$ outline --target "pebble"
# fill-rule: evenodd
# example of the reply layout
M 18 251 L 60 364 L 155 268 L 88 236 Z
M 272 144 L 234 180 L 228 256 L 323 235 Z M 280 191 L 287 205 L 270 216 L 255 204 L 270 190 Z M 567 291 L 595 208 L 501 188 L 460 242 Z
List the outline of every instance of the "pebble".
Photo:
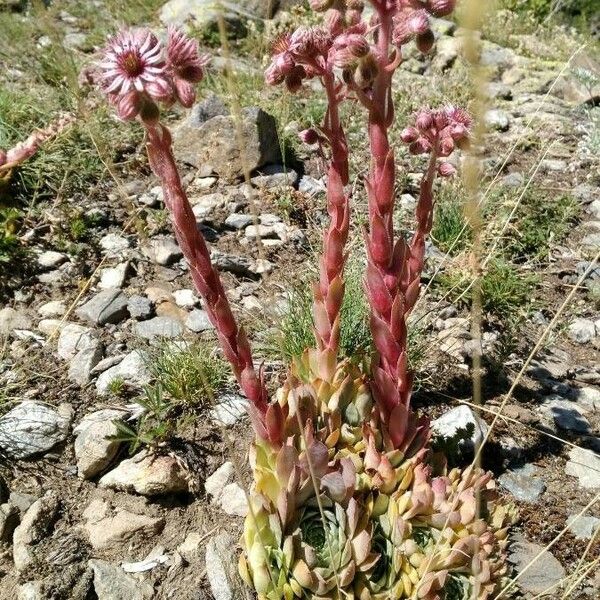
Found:
M 237 563 L 235 556 L 235 548 L 236 544 L 230 535 L 226 533 L 219 533 L 208 541 L 206 549 L 206 571 L 212 593 L 214 600 L 234 600 L 235 596 L 234 587 L 234 583 L 237 579 L 237 575 L 235 567 Z
M 546 489 L 545 483 L 539 476 L 540 470 L 532 464 L 524 464 L 522 466 L 510 469 L 499 477 L 498 480 L 502 487 L 509 491 L 517 500 L 533 503 L 537 502 Z
M 149 243 L 142 248 L 143 253 L 151 260 L 156 263 L 163 266 L 167 266 L 179 260 L 183 255 L 174 238 L 168 237 L 161 238 L 155 238 L 150 240 Z
M 130 459 L 124 460 L 114 469 L 103 475 L 99 481 L 99 487 L 137 493 L 146 496 L 153 496 L 177 493 L 187 491 L 188 485 L 186 474 L 181 465 L 173 456 L 161 455 L 154 456 L 145 450 Z
M 191 311 L 185 321 L 185 326 L 191 331 L 195 333 L 200 333 L 214 329 L 214 327 L 210 321 L 207 311 L 196 309 Z
M 194 293 L 191 289 L 184 289 L 175 291 L 173 295 L 176 305 L 183 308 L 192 308 L 198 304 L 199 299 Z
M 155 596 L 153 586 L 150 582 L 141 580 L 124 572 L 120 566 L 111 564 L 103 560 L 97 559 L 93 559 L 88 562 L 89 567 L 93 570 L 94 575 L 93 579 L 94 591 L 98 600 L 149 600 Z
M 58 410 L 36 401 L 26 400 L 19 404 L 0 418 L 0 446 L 3 452 L 16 459 L 21 459 L 47 452 L 67 438 L 69 431 L 71 416 L 68 405 L 61 405 Z
M 590 515 L 585 515 L 577 516 L 577 513 L 569 516 L 567 523 L 569 530 L 577 539 L 584 540 L 590 540 L 595 533 L 600 527 L 600 519 Z
M 222 509 L 226 514 L 234 516 L 245 517 L 248 513 L 248 505 L 246 495 L 241 487 L 237 483 L 233 482 L 225 486 L 220 501 L 220 505 Z
M 121 289 L 125 283 L 130 270 L 130 262 L 125 262 L 113 267 L 102 269 L 100 279 L 98 286 L 99 288 L 104 290 L 111 289 Z
M 250 215 L 243 214 L 239 213 L 233 213 L 228 216 L 225 220 L 225 224 L 226 226 L 234 229 L 241 230 L 247 227 L 253 222 L 254 218 Z
M 226 486 L 233 481 L 235 474 L 234 465 L 229 460 L 222 465 L 205 480 L 204 487 L 207 494 L 211 499 L 211 503 L 216 504 L 220 502 L 225 486 Z
M 67 310 L 66 305 L 61 300 L 56 300 L 45 303 L 38 308 L 38 314 L 45 318 L 56 317 L 60 317 L 64 315 Z
M 472 450 L 482 442 L 488 430 L 487 424 L 481 419 L 467 406 L 459 406 L 449 411 L 431 423 L 434 434 L 444 438 L 453 438 L 461 428 L 462 430 L 472 423 L 474 430 L 469 440 L 462 440 L 459 445 L 462 448 Z
M 505 132 L 509 130 L 510 124 L 510 116 L 507 112 L 497 109 L 493 109 L 487 111 L 485 115 L 485 123 L 487 128 L 501 132 Z
M 210 418 L 219 425 L 233 425 L 242 419 L 247 416 L 248 401 L 243 397 L 236 394 L 229 394 L 222 397 L 218 403 L 210 410 Z
M 128 249 L 129 247 L 129 243 L 128 239 L 118 234 L 112 233 L 106 235 L 101 238 L 99 244 L 102 249 L 108 254 L 119 254 Z
M 96 325 L 104 325 L 108 323 L 116 324 L 127 318 L 128 314 L 127 308 L 128 300 L 124 293 L 118 289 L 107 289 L 97 294 L 87 302 L 75 311 L 76 315 L 82 319 Z
M 281 165 L 271 165 L 262 168 L 259 174 L 251 178 L 251 183 L 257 187 L 262 188 L 269 189 L 285 187 L 292 187 L 296 185 L 298 181 L 298 173 L 294 170 Z
M 90 345 L 78 351 L 76 355 L 71 360 L 68 372 L 68 378 L 81 386 L 86 385 L 91 379 L 92 370 L 102 359 L 104 355 L 104 351 L 103 344 L 98 340 L 93 340 Z
M 180 321 L 168 316 L 158 316 L 148 320 L 136 322 L 133 327 L 133 332 L 136 336 L 151 340 L 157 338 L 174 338 L 179 337 L 183 334 L 184 330 L 183 326 Z
M 113 421 L 123 417 L 124 412 L 116 409 L 104 409 L 87 414 L 73 430 L 76 437 L 74 445 L 74 450 L 77 463 L 78 476 L 84 479 L 90 479 L 107 468 L 115 457 L 120 446 L 120 441 L 110 438 L 119 432 Z
M 592 320 L 583 318 L 577 318 L 568 326 L 568 335 L 571 340 L 579 344 L 584 344 L 589 342 L 596 337 L 596 330 L 594 322 Z
M 10 307 L 6 307 L 0 310 L 0 335 L 11 335 L 15 330 L 19 330 L 21 329 L 26 330 L 30 329 L 32 325 L 31 321 L 27 315 Z
M 41 253 L 37 258 L 37 263 L 41 266 L 48 269 L 52 269 L 56 268 L 68 260 L 68 256 L 63 253 L 49 250 Z
M 150 318 L 154 313 L 153 304 L 150 299 L 144 296 L 134 295 L 129 298 L 127 308 L 131 317 L 138 320 L 142 320 Z
M 546 399 L 542 405 L 542 409 L 553 418 L 555 424 L 561 429 L 578 433 L 589 433 L 591 429 L 590 423 L 577 409 L 576 403 L 552 395 L 549 399 Z
M 600 488 L 600 456 L 592 454 L 591 452 L 579 447 L 574 447 L 569 452 L 569 458 L 565 470 L 566 474 L 574 476 L 578 478 L 580 486 L 586 489 L 596 489 Z
M 500 184 L 505 187 L 518 188 L 522 186 L 525 180 L 523 174 L 519 172 L 513 172 L 506 175 L 501 179 Z
M 116 380 L 120 380 L 130 387 L 141 388 L 149 383 L 151 378 L 150 374 L 147 368 L 145 359 L 143 355 L 140 351 L 135 350 L 125 356 L 121 362 L 101 373 L 96 382 L 96 389 L 99 395 L 104 395 L 108 393 L 111 383 Z

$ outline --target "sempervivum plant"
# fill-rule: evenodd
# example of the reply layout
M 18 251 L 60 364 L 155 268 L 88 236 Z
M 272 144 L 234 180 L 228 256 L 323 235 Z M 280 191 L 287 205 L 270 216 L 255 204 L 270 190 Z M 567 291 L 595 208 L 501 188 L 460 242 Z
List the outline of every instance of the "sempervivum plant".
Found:
M 447 472 L 443 458 L 431 455 L 429 419 L 414 412 L 410 404 L 413 377 L 407 360 L 407 319 L 419 296 L 426 238 L 432 228 L 435 178 L 452 176 L 456 169 L 445 159 L 457 148 L 467 147 L 472 119 L 461 108 L 422 109 L 401 135 L 411 154 L 427 156 L 416 212 L 416 231 L 409 240 L 393 231 L 395 159 L 387 134 L 395 121 L 391 90 L 393 73 L 402 61 L 402 44 L 414 39 L 421 51 L 429 51 L 433 42 L 429 18 L 450 14 L 455 0 L 371 0 L 374 15 L 365 23 L 361 0 L 310 0 L 313 10 L 324 13 L 323 26 L 302 28 L 277 40 L 266 78 L 270 85 L 284 84 L 294 94 L 309 78 L 321 81 L 328 103 L 323 126 L 301 132 L 304 141 L 318 146 L 328 174 L 327 205 L 330 221 L 324 235 L 319 279 L 314 285 L 313 317 L 316 345 L 291 365 L 285 384 L 269 399 L 262 371 L 254 365 L 247 337 L 235 319 L 180 180 L 172 152 L 170 132 L 160 120 L 160 105 L 191 105 L 206 63 L 195 42 L 171 28 L 165 47 L 149 30 L 125 31 L 110 40 L 101 65 L 103 89 L 123 119 L 138 119 L 145 128 L 150 165 L 161 181 L 177 239 L 190 266 L 191 275 L 242 390 L 248 396 L 256 438 L 249 452 L 253 481 L 239 567 L 242 577 L 255 589 L 260 600 L 324 599 L 395 600 L 404 598 L 428 600 L 486 599 L 493 595 L 504 574 L 507 527 L 514 519 L 514 510 L 498 503 L 492 476 L 475 467 Z M 372 163 L 365 185 L 368 198 L 367 261 L 364 286 L 371 310 L 370 324 L 376 351 L 368 368 L 353 360 L 338 361 L 340 320 L 350 220 L 348 149 L 339 107 L 348 98 L 365 106 Z

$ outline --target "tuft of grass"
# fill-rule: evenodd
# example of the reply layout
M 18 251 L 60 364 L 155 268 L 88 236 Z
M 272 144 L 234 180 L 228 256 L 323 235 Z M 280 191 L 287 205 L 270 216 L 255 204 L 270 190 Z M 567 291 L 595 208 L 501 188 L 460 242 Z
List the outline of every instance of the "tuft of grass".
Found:
M 108 386 L 108 391 L 110 395 L 114 396 L 119 397 L 123 395 L 125 390 L 125 382 L 123 378 L 117 377 L 110 382 Z
M 451 256 L 458 254 L 467 248 L 472 236 L 470 228 L 464 228 L 467 223 L 464 211 L 464 191 L 459 182 L 452 185 L 444 185 L 439 190 L 435 209 L 433 226 L 431 234 L 432 239 L 438 248 L 444 252 L 449 252 Z
M 481 279 L 482 302 L 484 311 L 489 314 L 504 319 L 515 319 L 525 311 L 530 303 L 532 291 L 537 280 L 533 275 L 522 273 L 516 266 L 500 258 L 490 260 Z M 452 303 L 457 304 L 470 305 L 472 298 L 472 288 L 473 282 L 471 273 L 460 270 L 454 270 L 440 275 L 436 285 Z
M 155 380 L 168 395 L 174 404 L 183 404 L 189 407 L 200 407 L 210 405 L 218 390 L 222 388 L 227 378 L 228 369 L 224 361 L 217 356 L 215 349 L 202 342 L 197 342 L 184 346 L 171 342 L 165 341 L 149 351 L 148 356 L 148 367 Z

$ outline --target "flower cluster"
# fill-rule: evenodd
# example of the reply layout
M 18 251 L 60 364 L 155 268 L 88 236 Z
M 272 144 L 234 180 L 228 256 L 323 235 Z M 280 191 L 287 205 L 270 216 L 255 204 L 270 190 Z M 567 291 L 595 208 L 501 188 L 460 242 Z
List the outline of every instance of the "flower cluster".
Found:
M 468 147 L 472 122 L 470 115 L 462 109 L 450 105 L 437 110 L 425 109 L 420 111 L 415 117 L 415 125 L 405 128 L 401 134 L 401 139 L 408 144 L 410 152 L 415 155 L 434 153 L 436 157 L 448 157 L 456 147 L 464 150 Z M 449 162 L 441 162 L 438 167 L 438 173 L 442 176 L 454 175 L 455 169 Z
M 431 26 L 430 18 L 447 16 L 454 10 L 457 0 L 397 0 L 397 12 L 394 18 L 393 43 L 397 46 L 403 45 L 414 39 L 419 50 L 425 53 L 430 51 L 435 41 Z
M 133 120 L 139 115 L 145 120 L 156 121 L 158 117 L 158 103 L 169 105 L 178 102 L 186 107 L 191 107 L 195 100 L 195 91 L 193 85 L 202 80 L 207 59 L 199 55 L 198 43 L 174 28 L 169 28 L 166 51 L 159 39 L 147 28 L 123 30 L 109 40 L 100 65 L 102 86 L 110 101 L 115 106 L 120 117 L 125 120 Z

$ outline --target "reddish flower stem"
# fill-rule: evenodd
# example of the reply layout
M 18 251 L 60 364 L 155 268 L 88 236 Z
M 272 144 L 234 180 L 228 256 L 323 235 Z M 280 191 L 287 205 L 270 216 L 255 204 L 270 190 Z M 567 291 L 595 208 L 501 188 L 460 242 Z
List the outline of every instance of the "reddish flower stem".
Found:
M 147 149 L 152 169 L 161 181 L 165 200 L 165 204 L 171 216 L 177 241 L 188 263 L 193 281 L 204 302 L 205 309 L 217 332 L 218 338 L 225 355 L 231 364 L 235 375 L 243 391 L 251 403 L 251 414 L 258 432 L 263 438 L 272 439 L 276 429 L 268 424 L 276 425 L 268 403 L 268 395 L 262 373 L 255 371 L 249 343 L 243 328 L 238 327 L 218 273 L 212 264 L 206 243 L 198 228 L 190 203 L 182 186 L 172 151 L 171 136 L 167 128 L 159 124 L 153 124 L 143 121 L 147 134 Z

